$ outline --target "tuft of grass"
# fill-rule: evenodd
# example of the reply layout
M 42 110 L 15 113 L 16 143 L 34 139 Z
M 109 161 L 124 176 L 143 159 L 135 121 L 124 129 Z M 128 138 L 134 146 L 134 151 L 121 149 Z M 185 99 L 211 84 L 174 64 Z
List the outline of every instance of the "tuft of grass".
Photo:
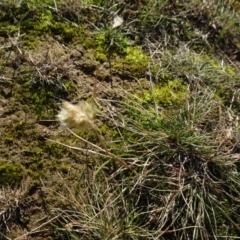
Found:
M 5 187 L 1 187 L 0 194 L 0 202 L 1 206 L 0 217 L 0 238 L 3 239 L 9 239 L 8 236 L 9 236 L 9 232 L 11 232 L 11 227 L 14 223 L 15 224 L 22 227 L 26 227 L 27 224 L 26 217 L 24 210 L 24 198 L 27 191 L 27 190 L 22 187 L 15 188 L 8 186 L 3 186 Z
M 52 211 L 60 216 L 56 225 L 56 230 L 68 239 L 80 239 L 78 238 L 91 239 L 141 239 L 150 235 L 139 222 L 139 216 L 134 205 L 128 201 L 127 196 L 129 194 L 127 189 L 123 189 L 123 184 L 128 184 L 116 179 L 115 175 L 110 176 L 103 172 L 102 172 L 94 178 L 93 172 L 86 166 L 80 174 L 79 181 L 75 186 L 75 190 L 70 190 L 67 185 L 64 185 L 66 193 L 64 196 L 58 195 L 59 198 L 66 203 L 70 201 L 73 207 L 74 208 L 53 208 Z M 87 177 L 90 180 L 85 184 L 81 184 Z
M 238 164 L 231 145 L 237 130 L 233 123 L 234 113 L 215 99 L 215 93 L 210 89 L 193 92 L 185 99 L 185 104 L 178 108 L 156 110 L 153 104 L 144 105 L 128 92 L 123 92 L 124 101 L 114 101 L 114 107 L 122 111 L 114 111 L 111 107 L 112 101 L 101 99 L 96 100 L 108 110 L 103 114 L 108 120 L 110 125 L 118 131 L 117 143 L 118 149 L 112 148 L 112 154 L 122 159 L 128 164 L 129 168 L 113 165 L 107 158 L 103 164 L 95 162 L 92 169 L 87 165 L 80 175 L 74 191 L 66 186 L 66 194 L 59 197 L 64 201 L 68 201 L 73 205 L 68 209 L 53 209 L 54 213 L 62 215 L 59 219 L 61 224 L 56 226 L 57 230 L 69 239 L 79 238 L 90 239 L 194 239 L 218 239 L 225 236 L 234 237 L 239 235 L 239 221 L 240 217 L 238 212 L 240 191 Z M 231 127 L 228 122 L 232 121 Z

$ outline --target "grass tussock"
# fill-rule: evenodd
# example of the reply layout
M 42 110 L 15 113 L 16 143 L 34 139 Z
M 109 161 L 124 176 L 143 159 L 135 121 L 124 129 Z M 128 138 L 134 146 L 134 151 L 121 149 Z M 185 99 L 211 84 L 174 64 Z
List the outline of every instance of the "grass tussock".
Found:
M 239 222 L 239 202 L 238 198 L 240 189 L 238 178 L 238 155 L 233 147 L 237 130 L 233 121 L 233 113 L 216 100 L 214 92 L 208 89 L 202 92 L 196 92 L 186 98 L 185 104 L 179 109 L 155 110 L 153 105 L 144 106 L 135 97 L 127 92 L 123 93 L 124 101 L 114 101 L 114 105 L 123 111 L 119 112 L 111 110 L 112 102 L 108 100 L 98 99 L 98 103 L 108 109 L 103 115 L 108 119 L 110 125 L 118 131 L 117 143 L 113 143 L 117 148 L 112 147 L 111 152 L 123 160 L 129 165 L 128 169 L 107 159 L 104 163 L 97 162 L 91 167 L 86 165 L 79 177 L 79 182 L 75 186 L 75 190 L 70 190 L 67 186 L 67 195 L 63 199 L 71 202 L 72 208 L 66 210 L 60 209 L 52 209 L 61 216 L 60 220 L 62 228 L 57 229 L 69 239 L 79 238 L 88 239 L 217 239 L 226 236 L 239 236 Z

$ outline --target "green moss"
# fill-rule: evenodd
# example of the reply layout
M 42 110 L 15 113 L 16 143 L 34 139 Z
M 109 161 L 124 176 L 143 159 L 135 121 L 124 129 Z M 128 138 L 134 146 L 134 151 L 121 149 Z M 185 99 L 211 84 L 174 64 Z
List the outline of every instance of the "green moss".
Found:
M 127 38 L 120 32 L 116 32 L 114 29 L 108 28 L 106 29 L 105 29 L 101 32 L 96 34 L 94 38 L 95 44 L 95 46 L 94 46 L 96 54 L 106 54 L 108 57 L 108 54 L 111 58 L 115 58 L 118 54 L 119 55 L 121 56 L 126 55 L 126 49 L 129 44 L 130 44 L 128 38 Z
M 11 135 L 6 135 L 5 138 L 5 143 L 8 144 L 12 144 L 14 141 L 14 137 Z
M 166 83 L 167 84 L 159 85 L 155 85 L 154 88 L 153 92 L 149 91 L 144 91 L 143 96 L 144 97 L 138 96 L 141 98 L 139 98 L 142 103 L 152 103 L 155 101 L 160 105 L 165 107 L 172 106 L 177 106 L 181 105 L 184 101 L 184 100 L 189 93 L 187 86 L 183 84 L 182 80 L 181 79 L 177 79 L 175 80 L 171 80 Z
M 33 156 L 38 157 L 42 156 L 43 151 L 42 150 L 41 148 L 37 147 L 28 147 L 30 148 L 26 148 L 24 151 L 24 154 L 27 156 Z
M 63 174 L 67 174 L 69 171 L 69 166 L 65 165 L 61 165 L 59 168 L 59 169 Z
M 6 36 L 7 34 L 10 35 L 11 35 L 18 32 L 19 28 L 17 25 L 12 24 L 8 22 L 1 22 L 0 27 L 0 32 L 5 32 Z
M 51 161 L 51 165 L 49 166 L 49 170 L 52 171 L 56 171 L 58 168 L 59 164 L 59 160 L 57 159 L 52 159 Z
M 113 52 L 107 53 L 103 46 L 98 46 L 95 50 L 95 56 L 97 60 L 102 61 L 106 61 L 108 57 L 107 57 L 109 53 L 112 60 L 112 65 L 113 69 L 119 70 L 122 71 L 128 71 L 131 75 L 139 77 L 140 76 L 144 74 L 147 70 L 148 64 L 150 59 L 149 58 L 140 48 L 141 47 L 136 46 L 132 47 L 127 45 L 126 41 L 120 45 L 118 44 L 118 48 L 110 50 Z
M 94 143 L 98 143 L 99 141 L 99 140 L 96 134 L 93 130 L 78 130 L 80 131 L 76 131 L 76 133 L 86 139 L 90 142 Z
M 120 58 L 117 58 L 113 63 L 113 67 L 118 70 L 127 71 L 129 71 L 131 75 L 138 77 L 144 75 L 147 70 L 148 64 L 150 60 L 149 56 L 148 56 L 142 51 L 140 47 L 136 46 L 132 47 L 126 47 L 124 50 L 124 56 Z
M 34 158 L 33 157 L 32 162 L 29 168 L 31 170 L 34 172 L 35 172 L 35 176 L 42 176 L 47 172 L 43 170 L 44 162 L 45 161 L 38 159 L 40 158 Z
M 66 149 L 66 147 L 64 147 L 58 144 L 53 142 L 48 142 L 48 140 L 45 144 L 44 148 L 47 153 L 51 156 L 55 158 L 54 162 L 52 162 L 58 164 L 57 160 L 55 159 L 60 159 L 63 155 L 63 154 Z
M 5 161 L 1 161 L 0 159 L 0 185 L 3 186 L 11 185 L 12 186 L 18 184 L 20 184 L 20 182 L 22 179 L 24 175 L 22 168 L 20 166 L 12 164 L 13 163 L 6 163 Z
M 25 132 L 26 122 L 22 120 L 21 120 L 17 122 L 10 127 L 12 128 L 9 128 L 5 136 L 4 137 L 5 143 L 10 144 L 11 144 L 15 141 L 14 140 L 19 138 L 23 136 L 24 136 Z
M 36 177 L 43 176 L 45 173 L 43 168 L 44 164 L 44 162 L 42 158 L 43 156 L 43 152 L 41 148 L 33 146 L 29 147 L 24 150 L 24 155 L 26 159 L 27 159 L 25 163 L 25 167 L 27 168 L 29 172 L 34 173 L 35 178 Z
M 67 152 L 65 147 L 59 144 L 52 142 L 45 142 L 44 146 L 41 146 L 44 148 L 44 152 L 49 154 L 48 155 L 51 157 L 49 168 L 50 171 L 60 171 L 64 174 L 67 174 L 69 170 L 69 165 L 67 162 L 63 162 L 58 159 L 64 158 L 63 157 Z M 65 141 L 66 143 L 66 140 Z
M 110 28 L 108 28 L 96 34 L 95 33 L 94 38 L 85 37 L 87 38 L 81 40 L 84 47 L 87 48 L 93 48 L 94 52 L 95 59 L 101 62 L 106 62 L 110 60 L 113 70 L 122 71 L 128 71 L 130 75 L 139 76 L 143 75 L 146 72 L 150 58 L 145 54 L 139 46 L 130 46 L 130 42 L 128 38 L 124 36 L 121 32 L 118 32 Z
M 94 4 L 102 7 L 103 6 L 107 5 L 109 2 L 108 0 L 88 0 L 86 1 L 90 4 Z
M 101 62 L 105 62 L 109 59 L 107 59 L 107 55 L 103 52 L 101 48 L 99 48 L 99 47 L 95 49 L 95 56 L 96 60 L 100 61 Z
M 138 64 L 146 66 L 150 59 L 149 58 L 140 48 L 141 47 L 127 47 L 125 51 L 126 55 L 125 57 L 126 63 L 131 64 Z
M 56 95 L 61 96 L 62 96 L 67 93 L 67 88 L 71 88 L 72 84 L 66 84 L 65 88 L 61 88 L 56 84 L 49 85 L 47 84 L 43 84 L 43 85 L 39 83 L 33 84 L 28 83 L 24 84 L 20 84 L 14 96 L 16 102 L 19 102 L 26 106 L 26 112 L 31 112 L 35 114 L 39 118 L 50 118 L 55 116 L 56 112 L 56 104 L 55 99 L 54 99 Z
M 55 36 L 57 35 L 62 41 L 68 43 L 72 41 L 75 37 L 79 37 L 81 34 L 81 29 L 78 25 L 71 22 L 68 22 L 62 19 L 56 18 L 55 11 L 44 8 L 42 4 L 38 6 L 38 10 L 36 12 L 36 5 L 32 6 L 28 4 L 20 4 L 20 7 L 13 7 L 12 11 L 14 16 L 14 20 L 18 20 L 17 24 L 13 24 L 12 21 L 11 16 L 5 15 L 1 16 L 3 20 L 0 27 L 0 31 L 4 31 L 7 34 L 14 34 L 20 30 L 25 33 L 21 40 L 23 40 L 23 44 L 31 48 L 35 47 L 38 41 L 38 38 L 48 34 L 48 35 Z
M 103 124 L 100 128 L 98 128 L 99 133 L 103 135 L 107 134 L 109 130 L 109 126 L 108 128 L 107 124 Z
M 39 13 L 35 15 L 35 19 L 34 20 L 29 17 L 25 19 L 21 22 L 21 26 L 24 30 L 28 32 L 30 31 L 33 33 L 34 33 L 39 36 L 50 31 L 52 26 L 53 18 L 51 11 L 47 10 L 45 10 L 42 12 L 41 13 L 41 8 L 39 12 Z
M 53 110 L 54 102 L 53 100 L 54 94 L 52 91 L 39 88 L 39 91 L 37 91 L 31 92 L 31 90 L 23 92 L 22 94 L 24 98 L 24 101 L 28 103 L 30 108 L 36 113 L 38 117 L 48 117 L 54 114 L 52 112 Z
M 72 41 L 75 37 L 77 38 L 82 32 L 80 28 L 75 24 L 66 22 L 54 22 L 51 26 L 51 31 L 53 35 L 58 35 L 62 37 L 63 41 L 68 43 Z
M 30 222 L 30 217 L 29 217 L 25 215 L 24 214 L 22 221 L 25 225 L 28 225 Z
M 30 31 L 29 33 L 23 36 L 24 45 L 28 47 L 29 49 L 33 49 L 38 45 L 39 41 L 39 36 L 37 35 L 36 34 L 34 31 Z
M 119 135 L 118 131 L 114 128 L 105 123 L 106 124 L 101 125 L 98 129 L 99 134 L 101 135 L 103 140 L 106 144 L 106 142 L 116 141 L 116 140 L 119 136 Z
M 71 81 L 65 81 L 62 83 L 63 89 L 67 91 L 68 92 L 72 90 L 76 90 L 74 88 L 75 86 L 73 82 L 74 81 L 69 80 Z
M 107 45 L 104 34 L 100 33 L 102 34 L 97 34 L 94 39 L 94 42 L 90 41 L 89 42 L 88 47 L 90 47 L 94 49 L 94 53 L 96 60 L 102 61 L 107 61 L 107 53 L 108 55 L 107 48 L 106 44 Z
M 88 34 L 84 35 L 86 34 L 83 32 L 82 32 L 80 37 L 79 38 L 80 44 L 82 44 L 82 46 L 86 49 L 92 48 L 96 48 L 97 46 L 96 42 L 94 38 L 88 36 Z M 100 52 L 103 52 L 103 50 L 100 50 Z M 98 50 L 95 51 L 98 52 Z

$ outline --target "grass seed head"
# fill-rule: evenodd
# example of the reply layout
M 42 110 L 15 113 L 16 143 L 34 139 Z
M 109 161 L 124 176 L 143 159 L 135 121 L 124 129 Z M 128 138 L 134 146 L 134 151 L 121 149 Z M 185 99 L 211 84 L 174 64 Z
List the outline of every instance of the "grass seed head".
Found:
M 96 109 L 94 105 L 90 103 L 84 102 L 86 101 L 82 101 L 75 105 L 68 102 L 63 102 L 61 109 L 57 116 L 57 118 L 60 122 L 62 126 L 68 127 L 70 128 L 79 127 L 83 129 L 87 129 L 93 127 L 93 122 L 92 122 L 94 118 L 96 113 Z

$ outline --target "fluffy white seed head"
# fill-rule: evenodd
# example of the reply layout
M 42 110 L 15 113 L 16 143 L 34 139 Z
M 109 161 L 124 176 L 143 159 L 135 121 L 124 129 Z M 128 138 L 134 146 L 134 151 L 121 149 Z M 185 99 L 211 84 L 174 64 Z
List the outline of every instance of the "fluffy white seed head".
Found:
M 94 126 L 92 122 L 95 116 L 96 112 L 96 108 L 93 104 L 85 102 L 86 101 L 82 101 L 75 105 L 74 105 L 68 102 L 63 102 L 62 106 L 59 113 L 58 112 L 57 118 L 60 122 L 62 126 L 68 127 L 70 128 L 79 127 L 85 129 L 90 128 Z

